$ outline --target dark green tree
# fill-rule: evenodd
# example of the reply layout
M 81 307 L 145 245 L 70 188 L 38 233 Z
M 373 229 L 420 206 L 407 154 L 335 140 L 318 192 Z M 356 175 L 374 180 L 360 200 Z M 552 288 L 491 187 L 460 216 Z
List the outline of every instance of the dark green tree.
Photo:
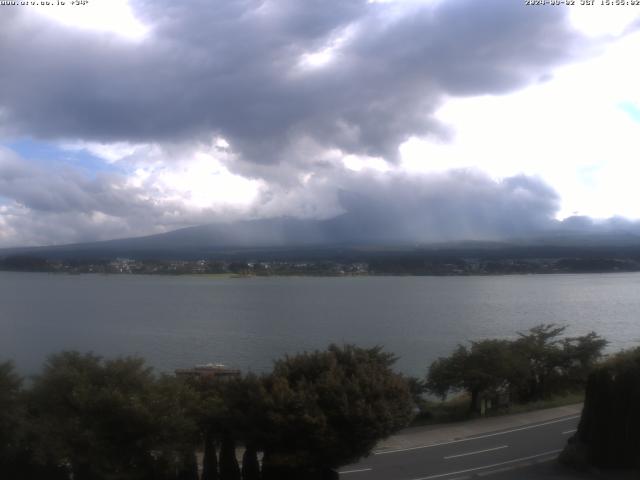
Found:
M 224 415 L 225 420 L 224 425 L 225 432 L 232 438 L 244 445 L 245 449 L 243 456 L 242 478 L 248 480 L 259 478 L 259 466 L 257 456 L 258 451 L 267 442 L 269 425 L 265 413 L 268 405 L 267 398 L 267 393 L 262 379 L 252 374 L 248 374 L 242 378 L 230 380 L 221 385 L 225 404 Z M 231 466 L 231 472 L 235 476 L 235 467 Z
M 204 447 L 202 480 L 219 480 L 218 469 L 218 465 L 216 449 L 216 439 L 212 432 L 208 431 L 205 434 Z
M 532 328 L 526 333 L 519 332 L 519 338 L 514 345 L 517 352 L 523 357 L 525 364 L 522 374 L 519 378 L 518 387 L 519 398 L 525 401 L 538 400 L 553 392 L 558 386 L 558 380 L 563 376 L 562 367 L 567 360 L 561 347 L 562 341 L 561 337 L 564 333 L 567 327 L 554 324 L 541 324 Z
M 236 444 L 233 436 L 229 433 L 225 433 L 222 439 L 220 453 L 220 480 L 241 480 L 241 475 L 239 465 L 236 456 Z
M 22 387 L 23 380 L 15 371 L 13 363 L 9 362 L 0 363 L 0 478 L 28 480 L 38 480 L 44 478 L 52 480 L 68 480 L 69 472 L 54 459 L 46 456 L 39 447 L 42 439 L 33 425 L 29 413 L 27 392 Z
M 260 468 L 257 456 L 258 452 L 256 446 L 252 444 L 246 446 L 245 451 L 243 455 L 242 468 L 242 480 L 260 480 Z
M 152 442 L 154 452 L 159 455 L 163 463 L 168 463 L 168 471 L 174 471 L 185 477 L 192 477 L 195 470 L 197 473 L 197 465 L 194 454 L 195 450 L 202 446 L 200 419 L 201 400 L 199 394 L 190 383 L 173 376 L 163 375 L 154 382 L 150 393 L 148 407 L 154 422 Z
M 553 324 L 542 324 L 532 328 L 526 333 L 519 333 L 519 339 L 513 343 L 516 354 L 514 361 L 520 362 L 519 374 L 517 378 L 517 388 L 520 399 L 525 401 L 536 400 L 565 391 L 584 388 L 588 374 L 602 357 L 602 353 L 608 342 L 594 332 L 578 337 L 563 337 L 567 327 Z
M 480 400 L 487 396 L 493 396 L 502 391 L 508 391 L 510 387 L 510 380 L 514 377 L 513 364 L 513 351 L 509 342 L 504 340 L 485 340 L 476 342 L 472 342 L 469 348 L 459 345 L 449 357 L 442 357 L 431 364 L 427 379 L 427 387 L 431 392 L 444 398 L 449 393 L 462 390 L 468 392 L 470 399 L 470 409 L 476 412 L 480 411 Z
M 425 381 L 419 378 L 415 377 L 406 377 L 407 384 L 413 400 L 414 404 L 418 407 L 423 401 L 423 396 L 427 391 L 427 386 Z
M 194 450 L 195 422 L 189 419 L 190 403 L 195 397 L 183 383 L 171 378 L 156 379 L 141 358 L 123 358 L 105 361 L 96 355 L 64 352 L 49 358 L 41 375 L 35 378 L 30 395 L 30 407 L 37 430 L 44 441 L 41 446 L 44 454 L 62 464 L 68 463 L 75 480 L 97 480 L 110 478 L 147 479 L 153 471 L 156 478 L 172 478 L 172 472 L 178 471 L 185 453 Z
M 229 414 L 229 405 L 230 401 L 224 393 L 227 381 L 209 378 L 195 378 L 188 381 L 198 395 L 198 406 L 196 416 L 204 451 L 202 480 L 218 480 L 221 476 L 221 455 L 218 459 L 217 447 L 221 445 L 223 435 L 235 421 Z
M 0 459 L 5 459 L 12 454 L 14 450 L 18 448 L 20 423 L 20 419 L 23 413 L 20 405 L 20 401 L 22 380 L 15 372 L 13 364 L 9 362 L 0 363 Z
M 568 386 L 574 389 L 579 387 L 584 389 L 589 374 L 594 368 L 602 357 L 604 348 L 608 345 L 608 341 L 592 331 L 587 334 L 582 336 L 565 338 L 562 342 L 562 346 L 564 357 L 564 362 L 563 369 L 568 381 Z
M 619 469 L 624 468 L 633 469 L 637 476 L 640 471 L 640 347 L 613 356 L 589 375 L 585 397 L 585 402 L 577 432 L 570 440 L 561 457 L 562 462 L 581 467 L 591 467 Z
M 0 363 L 0 478 L 17 478 L 28 465 L 30 459 L 28 454 L 25 410 L 23 406 L 22 378 L 17 375 L 12 362 Z
M 187 451 L 183 452 L 179 455 L 179 462 L 177 480 L 199 480 L 198 471 L 197 458 L 194 450 L 188 449 Z
M 479 411 L 479 400 L 483 397 L 509 393 L 509 400 L 524 402 L 540 399 L 549 395 L 583 388 L 588 374 L 600 358 L 607 341 L 593 332 L 583 336 L 562 338 L 567 327 L 551 324 L 542 324 L 532 328 L 526 333 L 519 333 L 519 338 L 513 341 L 492 339 L 473 342 L 467 347 L 459 344 L 450 356 L 437 359 L 430 367 L 427 379 L 427 387 L 430 392 L 445 398 L 450 392 L 467 391 L 471 399 L 471 411 Z
M 464 345 L 458 345 L 449 357 L 440 357 L 431 364 L 427 377 L 426 384 L 428 391 L 444 399 L 451 391 L 464 390 L 464 384 L 463 377 L 469 355 L 469 351 Z
M 263 478 L 316 478 L 337 467 L 357 460 L 370 452 L 376 443 L 407 424 L 412 416 L 411 394 L 404 378 L 391 370 L 396 358 L 379 347 L 364 349 L 349 345 L 342 347 L 331 345 L 328 350 L 289 356 L 276 362 L 272 375 L 265 379 L 268 403 L 265 410 L 269 427 L 265 431 L 268 435 L 264 444 Z

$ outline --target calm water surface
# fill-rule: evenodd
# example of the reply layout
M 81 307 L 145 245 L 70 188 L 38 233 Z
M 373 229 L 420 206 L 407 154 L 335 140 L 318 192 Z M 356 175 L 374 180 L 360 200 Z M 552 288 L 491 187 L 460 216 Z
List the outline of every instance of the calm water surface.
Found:
M 432 359 L 448 353 L 457 343 L 491 337 L 510 337 L 543 321 L 570 325 L 570 334 L 583 334 L 593 329 L 610 340 L 612 349 L 640 346 L 640 274 L 541 275 L 484 277 L 238 278 L 134 276 L 62 275 L 0 272 L 0 360 L 13 358 L 22 374 L 36 373 L 48 354 L 65 349 L 92 351 L 105 356 L 140 354 L 161 372 L 198 363 L 219 362 L 255 372 L 269 370 L 272 360 L 284 354 L 325 347 L 332 342 L 371 346 L 380 344 L 400 357 L 396 368 L 408 374 L 423 375 Z

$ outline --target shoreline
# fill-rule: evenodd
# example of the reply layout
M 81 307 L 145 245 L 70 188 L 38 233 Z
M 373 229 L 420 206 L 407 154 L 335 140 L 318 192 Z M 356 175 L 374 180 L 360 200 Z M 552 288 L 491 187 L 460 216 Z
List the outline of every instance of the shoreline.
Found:
M 66 276 L 91 275 L 110 276 L 165 277 L 179 277 L 225 279 L 231 278 L 238 279 L 269 278 L 364 278 L 368 277 L 391 278 L 423 277 L 438 278 L 498 277 L 550 276 L 555 275 L 592 275 L 615 274 L 640 274 L 640 270 L 608 271 L 565 271 L 543 272 L 524 272 L 486 273 L 442 274 L 373 273 L 353 274 L 305 274 L 301 273 L 260 275 L 256 274 L 214 273 L 169 273 L 127 272 L 75 272 L 53 271 L 4 270 L 0 269 L 0 273 L 43 274 Z

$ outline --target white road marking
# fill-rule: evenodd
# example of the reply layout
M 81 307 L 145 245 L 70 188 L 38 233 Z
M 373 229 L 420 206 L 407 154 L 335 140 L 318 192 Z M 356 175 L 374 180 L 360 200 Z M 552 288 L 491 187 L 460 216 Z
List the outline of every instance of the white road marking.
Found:
M 543 423 L 521 427 L 509 430 L 466 438 L 462 439 L 439 443 L 419 446 L 401 449 L 388 450 L 384 451 L 374 452 L 374 455 L 382 455 L 402 452 L 435 447 L 470 441 L 497 436 L 540 427 L 548 425 L 572 420 L 580 417 L 580 415 L 576 415 L 567 417 Z
M 480 472 L 474 475 L 476 477 L 485 477 L 491 475 L 495 475 L 495 474 L 507 472 L 515 470 L 518 466 L 519 465 L 511 465 L 504 467 L 500 468 L 491 470 L 484 472 Z M 525 465 L 527 464 L 522 464 Z
M 563 431 L 562 434 L 563 435 L 572 434 L 570 433 L 574 433 L 578 430 L 576 429 L 570 429 L 572 430 Z
M 502 445 L 504 446 L 500 446 L 483 450 L 465 453 L 447 456 L 444 457 L 445 460 L 455 458 L 468 456 L 482 453 L 494 451 L 503 449 L 508 448 L 508 445 Z
M 364 472 L 373 470 L 370 468 L 366 468 L 364 469 L 352 470 L 342 471 L 337 472 L 340 474 L 347 474 Z
M 434 475 L 412 479 L 413 480 L 429 480 L 453 475 L 457 475 L 470 472 L 492 468 L 505 465 L 514 463 L 521 462 L 532 459 L 551 455 L 559 453 L 562 449 L 550 451 L 535 455 L 520 458 L 498 463 L 469 469 L 446 473 Z

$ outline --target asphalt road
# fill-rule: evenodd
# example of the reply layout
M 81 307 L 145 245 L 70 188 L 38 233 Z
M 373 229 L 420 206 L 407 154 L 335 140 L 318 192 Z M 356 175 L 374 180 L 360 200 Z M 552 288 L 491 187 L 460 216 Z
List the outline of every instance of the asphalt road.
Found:
M 487 475 L 508 472 L 524 466 L 546 462 L 555 459 L 577 427 L 580 415 L 572 415 L 538 423 L 521 426 L 507 430 L 491 432 L 437 444 L 377 452 L 361 462 L 340 469 L 340 479 L 345 480 L 458 480 L 481 477 Z M 514 479 L 519 477 L 514 473 Z

